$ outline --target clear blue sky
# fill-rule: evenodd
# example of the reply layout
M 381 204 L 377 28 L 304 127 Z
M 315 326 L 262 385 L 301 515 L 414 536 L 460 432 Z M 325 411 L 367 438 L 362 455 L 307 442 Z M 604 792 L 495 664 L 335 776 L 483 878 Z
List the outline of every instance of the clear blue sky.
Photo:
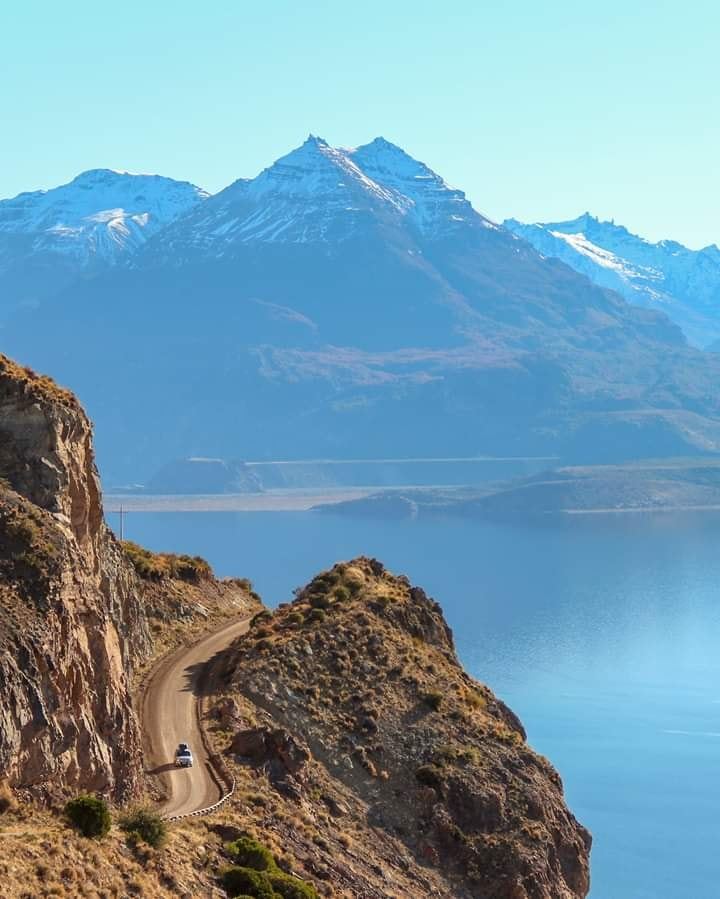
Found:
M 498 220 L 510 215 L 527 220 L 568 218 L 587 210 L 624 224 L 650 238 L 673 237 L 696 247 L 720 240 L 720 103 L 719 11 L 714 1 L 624 0 L 583 4 L 573 0 L 483 0 L 326 2 L 290 0 L 123 0 L 122 4 L 82 0 L 5 2 L 0 10 L 0 197 L 62 183 L 88 167 L 104 167 L 162 173 L 217 190 L 239 176 L 251 176 L 314 132 L 335 144 L 356 146 L 380 134 L 401 145 L 467 193 L 478 209 Z

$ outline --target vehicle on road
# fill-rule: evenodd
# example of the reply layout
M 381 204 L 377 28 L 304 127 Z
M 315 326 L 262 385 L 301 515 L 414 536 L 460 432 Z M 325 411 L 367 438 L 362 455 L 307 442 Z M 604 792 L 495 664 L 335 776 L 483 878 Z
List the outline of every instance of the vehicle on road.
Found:
M 177 767 L 189 768 L 193 766 L 193 755 L 187 743 L 180 743 L 175 753 L 175 763 Z

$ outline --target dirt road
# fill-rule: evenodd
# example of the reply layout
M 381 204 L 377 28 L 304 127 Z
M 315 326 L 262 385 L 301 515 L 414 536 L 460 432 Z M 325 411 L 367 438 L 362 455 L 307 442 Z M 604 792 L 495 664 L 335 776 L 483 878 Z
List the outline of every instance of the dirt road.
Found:
M 143 697 L 142 716 L 147 770 L 160 777 L 168 798 L 161 809 L 165 816 L 183 815 L 207 807 L 220 799 L 223 789 L 212 768 L 202 740 L 197 712 L 197 702 L 203 665 L 249 628 L 249 617 L 235 621 L 209 634 L 193 645 L 181 647 L 159 663 L 152 673 Z M 194 755 L 194 766 L 189 769 L 175 769 L 174 752 L 180 742 L 188 743 Z

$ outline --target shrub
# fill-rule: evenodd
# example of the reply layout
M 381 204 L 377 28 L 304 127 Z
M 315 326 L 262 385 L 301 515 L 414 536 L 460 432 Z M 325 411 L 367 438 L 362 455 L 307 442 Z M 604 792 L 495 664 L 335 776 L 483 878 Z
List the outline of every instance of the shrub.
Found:
M 225 889 L 231 897 L 250 896 L 256 899 L 275 899 L 275 891 L 268 877 L 265 873 L 248 868 L 234 866 L 225 870 L 222 876 L 222 882 Z
M 264 871 L 275 870 L 275 860 L 270 850 L 251 837 L 243 836 L 226 846 L 226 850 L 236 865 L 245 868 L 250 868 L 257 871 Z
M 436 790 L 441 790 L 444 784 L 441 772 L 435 765 L 428 764 L 420 767 L 416 770 L 415 775 L 418 782 L 425 786 L 431 787 Z
M 329 597 L 325 594 L 314 594 L 309 597 L 309 603 L 313 609 L 326 609 L 330 607 L 331 601 Z
M 7 782 L 3 781 L 0 784 L 0 814 L 4 814 L 15 807 L 15 798 Z
M 302 623 L 303 619 L 302 614 L 296 611 L 293 611 L 288 615 L 286 620 L 288 624 L 295 625 Z
M 195 583 L 211 577 L 212 569 L 207 561 L 198 556 L 178 555 L 170 553 L 154 553 L 131 541 L 123 541 L 122 547 L 128 559 L 134 567 L 138 575 L 145 580 L 160 581 L 166 578 L 175 578 Z
M 442 703 L 442 694 L 437 691 L 431 691 L 424 694 L 422 698 L 424 703 L 430 708 L 435 711 L 438 711 Z
M 308 623 L 322 622 L 326 619 L 326 614 L 324 610 L 319 608 L 315 608 L 310 610 L 305 619 Z
M 334 595 L 335 600 L 339 602 L 343 602 L 347 601 L 350 597 L 350 592 L 348 588 L 343 586 L 340 586 L 336 588 Z
M 119 818 L 119 826 L 125 832 L 135 836 L 154 848 L 160 848 L 167 841 L 167 823 L 156 811 L 148 807 L 139 807 L 129 811 Z
M 264 609 L 259 612 L 252 618 L 250 623 L 250 627 L 253 628 L 260 625 L 265 625 L 273 618 L 272 613 L 268 610 Z
M 99 838 L 104 836 L 109 832 L 111 825 L 111 819 L 108 804 L 103 799 L 87 795 L 81 795 L 68 802 L 65 807 L 65 814 L 71 823 L 86 837 Z
M 285 899 L 318 899 L 317 891 L 310 885 L 296 878 L 281 872 L 277 872 L 270 875 L 270 881 L 275 892 Z

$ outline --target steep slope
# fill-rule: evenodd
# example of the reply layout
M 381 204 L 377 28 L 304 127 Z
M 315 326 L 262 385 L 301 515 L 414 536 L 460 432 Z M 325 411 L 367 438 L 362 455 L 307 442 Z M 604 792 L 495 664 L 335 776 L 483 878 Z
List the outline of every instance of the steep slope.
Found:
M 120 544 L 105 525 L 93 452 L 91 425 L 74 396 L 51 381 L 0 356 L 0 710 L 0 780 L 25 794 L 46 799 L 81 789 L 102 792 L 120 800 L 134 794 L 144 785 L 141 739 L 131 696 L 135 678 L 154 655 L 193 637 L 193 633 L 258 610 L 260 601 L 247 580 L 215 580 L 206 561 L 193 557 L 151 553 L 131 543 Z
M 85 171 L 67 184 L 52 189 L 23 193 L 12 199 L 0 200 L 0 320 L 6 318 L 10 310 L 21 304 L 40 304 L 56 293 L 59 288 L 80 275 L 121 264 L 154 233 L 205 199 L 208 193 L 193 185 L 157 175 L 138 175 L 104 169 Z
M 0 592 L 4 619 L 0 633 L 0 768 L 13 786 L 52 793 L 65 787 L 92 789 L 125 796 L 136 788 L 142 770 L 139 733 L 130 700 L 130 678 L 135 667 L 150 651 L 150 638 L 143 609 L 135 592 L 135 576 L 121 549 L 104 526 L 92 451 L 90 423 L 71 395 L 0 356 Z
M 563 222 L 527 224 L 511 219 L 504 222 L 505 227 L 529 242 L 543 255 L 560 259 L 601 286 L 616 290 L 631 302 L 650 308 L 661 309 L 680 325 L 694 344 L 704 347 L 720 337 L 720 250 L 715 244 L 695 252 L 674 241 L 667 240 L 652 243 L 611 222 L 603 222 L 587 213 L 575 219 Z
M 489 689 L 470 678 L 458 664 L 450 632 L 438 605 L 405 578 L 391 575 L 377 560 L 359 558 L 318 575 L 291 603 L 258 618 L 253 630 L 215 662 L 215 682 L 225 682 L 207 717 L 233 769 L 244 822 L 266 842 L 293 853 L 302 876 L 318 884 L 330 883 L 336 896 L 428 896 L 483 899 L 569 899 L 588 894 L 590 836 L 564 805 L 561 780 L 548 761 L 529 749 L 520 721 Z
M 433 237 L 450 234 L 471 223 L 490 229 L 497 229 L 497 225 L 474 210 L 462 191 L 449 187 L 442 178 L 423 163 L 416 160 L 399 147 L 379 136 L 368 144 L 344 152 L 368 177 L 404 198 L 402 207 L 406 215 L 419 232 L 426 236 Z
M 381 138 L 355 150 L 336 149 L 314 137 L 251 180 L 240 180 L 157 233 L 132 256 L 132 267 L 119 267 L 73 285 L 39 313 L 27 310 L 4 329 L 6 346 L 35 365 L 52 369 L 77 390 L 100 425 L 100 457 L 113 482 L 141 481 L 173 458 L 268 458 L 448 455 L 563 455 L 579 460 L 717 451 L 719 401 L 714 386 L 720 371 L 720 361 L 689 349 L 679 329 L 662 314 L 630 305 L 476 212 L 457 189 Z
M 0 201 L 0 267 L 4 268 L 17 261 L 17 247 L 26 252 L 56 254 L 68 257 L 83 266 L 99 263 L 115 264 L 121 258 L 134 250 L 158 230 L 207 198 L 208 194 L 194 185 L 157 175 L 139 175 L 105 169 L 85 171 L 69 183 L 50 190 L 23 193 L 12 199 Z

